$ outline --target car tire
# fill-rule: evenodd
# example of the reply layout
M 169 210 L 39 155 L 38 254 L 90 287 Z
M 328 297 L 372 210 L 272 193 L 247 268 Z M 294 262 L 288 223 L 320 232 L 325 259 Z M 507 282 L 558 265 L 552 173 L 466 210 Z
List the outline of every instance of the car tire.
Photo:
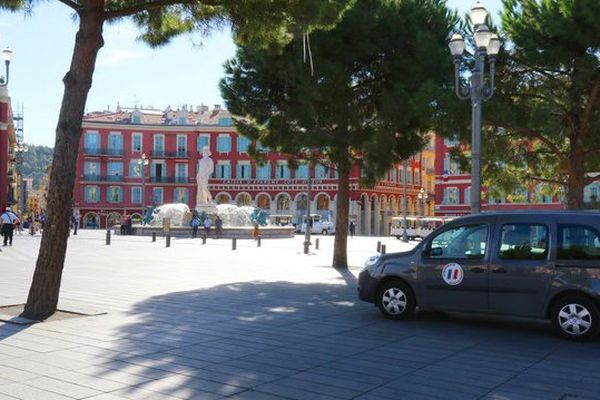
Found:
M 408 317 L 413 313 L 416 304 L 414 295 L 410 287 L 400 280 L 393 280 L 385 283 L 378 292 L 376 301 L 379 309 L 386 318 L 393 319 L 404 319 Z
M 328 231 L 325 229 L 323 229 L 321 233 L 323 234 L 321 235 L 328 235 Z
M 588 340 L 598 335 L 600 328 L 600 312 L 597 305 L 587 297 L 579 295 L 571 295 L 559 299 L 553 306 L 551 313 L 551 317 L 552 323 L 556 331 L 563 337 L 572 340 Z

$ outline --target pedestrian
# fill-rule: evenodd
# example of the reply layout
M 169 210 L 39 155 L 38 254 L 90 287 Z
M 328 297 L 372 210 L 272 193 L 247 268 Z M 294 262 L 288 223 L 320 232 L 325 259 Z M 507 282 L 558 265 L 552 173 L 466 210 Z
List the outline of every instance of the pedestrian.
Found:
M 20 211 L 21 210 L 19 210 L 16 215 L 15 228 L 16 229 L 18 234 L 21 235 L 23 230 L 22 223 L 22 215 Z
M 9 207 L 7 207 L 4 212 L 0 217 L 0 232 L 2 232 L 3 238 L 3 246 L 6 247 L 8 243 L 11 247 L 12 246 L 14 226 L 17 219 L 17 216 L 13 213 Z
M 197 236 L 198 228 L 200 224 L 199 220 L 197 216 L 194 216 L 191 222 L 191 224 L 193 231 L 193 238 L 196 238 Z
M 253 224 L 254 225 L 253 232 L 253 239 L 257 241 L 260 235 L 259 227 L 259 223 L 256 219 Z
M 355 229 L 356 225 L 354 221 L 352 220 L 349 225 L 349 232 L 351 237 L 354 237 L 355 233 Z
M 77 235 L 78 228 L 79 222 L 79 215 L 77 211 L 75 211 L 72 216 L 72 224 L 74 232 L 72 233 L 75 235 Z
M 206 216 L 206 217 L 203 224 L 204 226 L 205 233 L 205 237 L 208 237 L 209 235 L 212 223 L 212 222 L 209 216 Z
M 217 214 L 217 216 L 215 220 L 216 233 L 217 239 L 220 239 L 222 234 L 223 222 Z

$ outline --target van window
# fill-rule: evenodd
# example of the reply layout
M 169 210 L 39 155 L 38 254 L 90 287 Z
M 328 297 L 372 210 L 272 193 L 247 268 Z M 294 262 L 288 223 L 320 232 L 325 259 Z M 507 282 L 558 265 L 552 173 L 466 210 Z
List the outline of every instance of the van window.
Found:
M 502 227 L 501 243 L 500 248 L 500 258 L 514 260 L 535 260 L 546 259 L 548 252 L 548 230 L 545 225 L 533 224 L 507 224 Z
M 449 229 L 442 232 L 435 236 L 430 243 L 426 256 L 430 258 L 472 259 L 482 259 L 485 255 L 488 232 L 488 225 L 466 225 Z
M 558 234 L 559 243 L 558 244 L 558 259 L 596 260 L 600 259 L 600 234 L 595 230 L 589 227 L 573 225 L 559 225 Z

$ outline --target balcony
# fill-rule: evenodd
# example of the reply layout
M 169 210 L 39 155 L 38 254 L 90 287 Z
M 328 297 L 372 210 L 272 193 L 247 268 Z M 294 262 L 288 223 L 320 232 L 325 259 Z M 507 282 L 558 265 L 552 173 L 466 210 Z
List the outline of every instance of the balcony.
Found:
M 157 158 L 190 158 L 190 153 L 186 151 L 166 151 L 154 150 L 152 153 L 152 157 Z
M 84 174 L 83 176 L 83 180 L 85 181 L 96 182 L 122 182 L 124 179 L 124 177 L 120 175 L 102 175 L 88 174 Z
M 84 148 L 84 155 L 110 156 L 123 156 L 124 152 L 122 148 L 118 149 L 110 148 Z
M 176 177 L 172 176 L 164 177 L 157 177 L 154 176 L 150 177 L 149 182 L 154 183 L 167 183 L 184 184 L 193 183 L 193 178 L 189 177 Z

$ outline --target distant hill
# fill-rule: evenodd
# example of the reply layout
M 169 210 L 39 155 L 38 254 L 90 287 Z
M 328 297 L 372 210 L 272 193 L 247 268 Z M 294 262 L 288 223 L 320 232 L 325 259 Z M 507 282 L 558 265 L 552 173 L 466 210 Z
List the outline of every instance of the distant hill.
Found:
M 20 171 L 25 178 L 33 178 L 33 188 L 38 189 L 43 176 L 45 176 L 48 168 L 51 165 L 53 157 L 53 148 L 42 146 L 38 146 L 27 143 L 28 151 L 23 153 L 22 152 L 23 160 Z

